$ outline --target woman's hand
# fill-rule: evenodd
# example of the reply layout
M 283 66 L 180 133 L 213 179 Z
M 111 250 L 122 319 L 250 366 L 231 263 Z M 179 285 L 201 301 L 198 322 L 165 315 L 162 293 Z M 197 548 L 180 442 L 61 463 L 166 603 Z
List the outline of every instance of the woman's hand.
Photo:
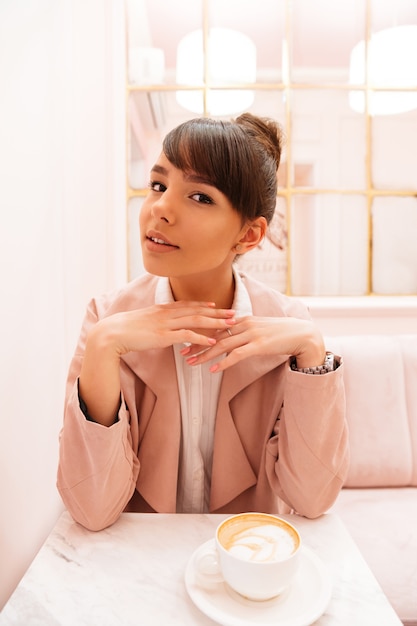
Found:
M 97 422 L 109 427 L 114 423 L 120 401 L 120 357 L 129 352 L 168 347 L 176 343 L 190 343 L 209 348 L 216 343 L 215 333 L 220 333 L 234 323 L 234 311 L 227 309 L 217 309 L 213 303 L 195 302 L 176 302 L 171 304 L 155 305 L 148 308 L 114 314 L 102 319 L 93 326 L 88 336 L 79 379 L 79 391 L 88 409 L 89 415 Z
M 89 341 L 107 346 L 115 355 L 120 356 L 131 351 L 141 351 L 150 349 L 167 347 L 177 343 L 189 343 L 209 347 L 216 343 L 215 333 L 225 329 L 234 323 L 234 311 L 229 309 L 217 309 L 214 303 L 192 302 L 176 302 L 168 304 L 156 305 L 147 308 L 118 313 L 102 319 L 95 325 L 89 336 Z
M 227 356 L 216 363 L 209 369 L 213 372 L 220 372 L 242 360 L 254 356 L 276 354 L 288 355 L 296 357 L 298 367 L 311 367 L 323 364 L 325 357 L 325 348 L 322 336 L 312 321 L 290 317 L 276 318 L 268 318 L 249 316 L 234 320 L 230 320 L 228 328 L 216 332 L 216 344 L 208 348 L 203 345 L 194 345 L 181 351 L 188 364 L 193 365 L 200 364 L 216 358 L 226 352 Z

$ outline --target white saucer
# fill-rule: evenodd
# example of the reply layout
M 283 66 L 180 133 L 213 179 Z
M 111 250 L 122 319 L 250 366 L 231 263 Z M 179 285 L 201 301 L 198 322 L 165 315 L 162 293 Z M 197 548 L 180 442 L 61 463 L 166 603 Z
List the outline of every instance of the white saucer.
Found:
M 323 614 L 330 600 L 332 589 L 330 577 L 322 561 L 308 548 L 302 546 L 302 556 L 296 579 L 288 590 L 276 598 L 263 602 L 251 601 L 240 596 L 234 592 L 224 583 L 218 583 L 210 588 L 206 589 L 198 585 L 195 564 L 195 560 L 208 550 L 213 543 L 213 539 L 201 545 L 194 553 L 187 564 L 185 575 L 185 585 L 192 600 L 199 609 L 206 615 L 223 626 L 263 626 L 267 625 L 282 626 L 309 626 Z

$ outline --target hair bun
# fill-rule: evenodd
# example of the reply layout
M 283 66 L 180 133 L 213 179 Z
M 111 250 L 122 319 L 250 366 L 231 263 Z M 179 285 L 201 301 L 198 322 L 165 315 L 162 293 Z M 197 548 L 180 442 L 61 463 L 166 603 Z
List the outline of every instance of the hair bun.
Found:
M 282 128 L 274 119 L 266 117 L 259 117 L 249 113 L 244 113 L 235 119 L 235 122 L 245 129 L 248 134 L 258 141 L 273 159 L 275 161 L 277 170 L 279 165 L 282 151 L 283 135 Z

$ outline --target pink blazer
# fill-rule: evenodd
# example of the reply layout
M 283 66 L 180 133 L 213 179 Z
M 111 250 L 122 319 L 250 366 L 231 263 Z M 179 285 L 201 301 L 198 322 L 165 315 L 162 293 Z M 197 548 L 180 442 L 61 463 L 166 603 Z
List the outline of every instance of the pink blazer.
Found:
M 348 445 L 342 365 L 334 372 L 319 377 L 290 371 L 286 354 L 247 359 L 224 371 L 220 394 L 215 428 L 210 507 L 211 513 L 232 513 L 250 510 L 283 513 L 293 511 L 312 518 L 320 515 L 332 505 L 342 486 L 348 470 Z M 123 510 L 175 513 L 181 424 L 180 402 L 172 347 L 125 354 L 121 366 L 122 403 L 118 422 L 108 428 L 86 420 L 79 407 L 77 385 L 87 333 L 98 319 L 116 312 L 153 305 L 157 278 L 147 275 L 130 283 L 121 290 L 92 301 L 88 308 L 75 354 L 70 366 L 63 428 L 60 434 L 60 453 L 57 485 L 64 503 L 76 521 L 93 530 L 99 530 L 113 523 Z M 251 299 L 254 315 L 310 317 L 303 305 L 243 275 L 243 279 Z

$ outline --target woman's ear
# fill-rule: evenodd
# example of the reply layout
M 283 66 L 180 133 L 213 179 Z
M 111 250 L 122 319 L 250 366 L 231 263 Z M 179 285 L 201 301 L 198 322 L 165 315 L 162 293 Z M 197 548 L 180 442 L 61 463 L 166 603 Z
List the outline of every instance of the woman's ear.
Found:
M 259 245 L 265 236 L 267 228 L 267 220 L 263 217 L 259 217 L 245 225 L 241 232 L 241 236 L 234 249 L 237 254 L 244 254 Z

